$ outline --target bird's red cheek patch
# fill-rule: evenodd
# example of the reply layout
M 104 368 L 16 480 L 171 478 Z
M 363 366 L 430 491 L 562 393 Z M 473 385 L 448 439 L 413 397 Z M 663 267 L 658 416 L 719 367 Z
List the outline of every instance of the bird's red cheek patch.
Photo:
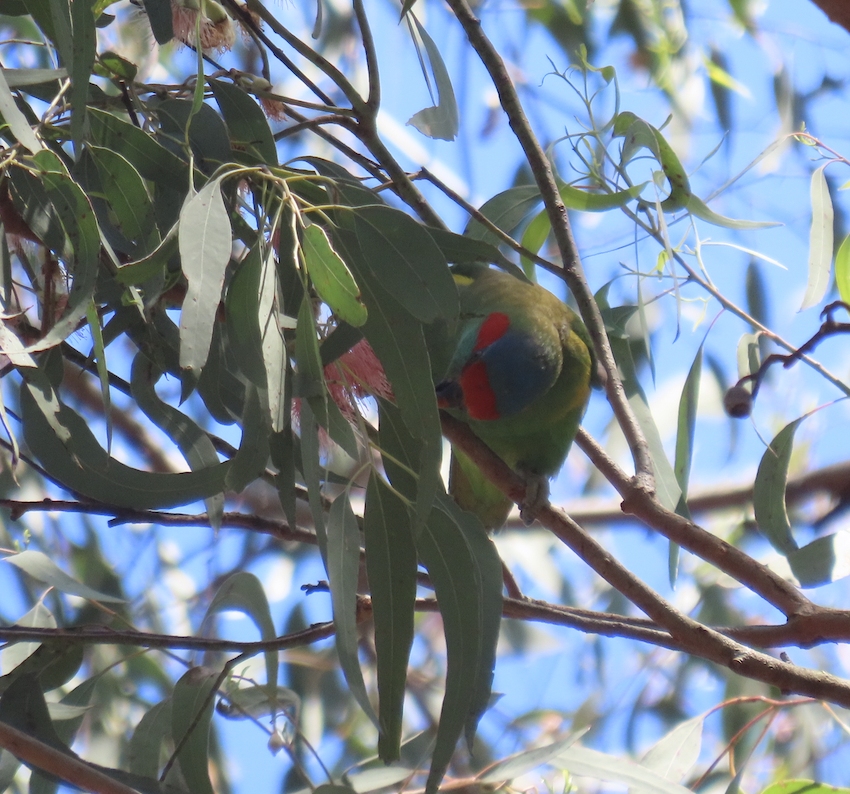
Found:
M 487 316 L 479 329 L 473 350 L 478 351 L 487 347 L 502 337 L 506 332 L 510 324 L 510 319 L 506 314 L 499 312 L 494 312 Z
M 460 378 L 466 409 L 471 418 L 478 420 L 494 420 L 500 418 L 495 395 L 490 385 L 485 364 L 481 360 L 473 362 L 464 368 Z

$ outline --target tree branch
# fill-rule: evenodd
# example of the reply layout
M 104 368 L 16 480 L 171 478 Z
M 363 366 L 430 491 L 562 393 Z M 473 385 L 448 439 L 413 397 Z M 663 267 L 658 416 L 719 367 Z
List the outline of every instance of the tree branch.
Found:
M 537 519 L 571 549 L 600 576 L 646 614 L 659 627 L 666 630 L 685 652 L 718 664 L 746 677 L 776 686 L 783 692 L 793 692 L 850 706 L 850 682 L 820 671 L 808 670 L 751 649 L 718 632 L 682 614 L 622 565 L 606 550 L 567 516 L 546 504 L 538 512 Z M 526 497 L 526 485 L 522 478 L 476 437 L 467 425 L 441 412 L 443 431 L 447 438 L 473 459 L 487 477 L 518 504 Z M 845 625 L 850 621 L 850 613 L 818 607 L 799 595 L 800 608 L 795 610 L 789 623 L 800 624 L 816 613 L 826 621 L 843 621 Z M 637 500 L 641 507 L 649 505 L 654 509 L 650 526 L 668 522 L 667 512 L 652 500 L 641 498 Z M 784 580 L 778 580 L 783 598 L 791 601 L 793 590 Z M 727 552 L 735 553 L 752 565 L 758 564 L 728 544 L 724 544 Z M 699 528 L 674 514 L 669 514 L 687 524 L 689 532 Z
M 654 469 L 648 445 L 638 422 L 628 402 L 605 330 L 603 319 L 586 279 L 571 229 L 566 209 L 561 199 L 550 164 L 525 115 L 521 102 L 501 57 L 482 29 L 480 20 L 476 18 L 466 0 L 447 0 L 448 4 L 486 68 L 499 95 L 501 105 L 508 117 L 510 125 L 522 148 L 542 196 L 563 263 L 563 276 L 576 300 L 583 319 L 593 340 L 597 356 L 607 375 L 606 390 L 610 404 L 628 442 L 635 464 L 635 472 L 640 488 L 649 494 L 654 493 Z

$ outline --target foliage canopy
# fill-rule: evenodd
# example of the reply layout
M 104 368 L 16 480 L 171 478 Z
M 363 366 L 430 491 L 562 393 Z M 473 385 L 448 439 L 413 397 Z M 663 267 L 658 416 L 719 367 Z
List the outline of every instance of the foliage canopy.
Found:
M 661 0 L 543 3 L 515 11 L 520 33 L 463 0 L 441 7 L 317 4 L 310 32 L 293 9 L 249 1 L 145 0 L 136 7 L 102 0 L 8 0 L 2 16 L 0 233 L 4 546 L 0 712 L 0 790 L 54 791 L 61 781 L 94 791 L 230 791 L 229 762 L 287 751 L 283 790 L 372 791 L 526 783 L 551 769 L 643 790 L 673 792 L 751 782 L 768 792 L 828 789 L 788 778 L 829 778 L 831 759 L 847 749 L 840 709 L 850 706 L 844 656 L 849 613 L 839 607 L 850 568 L 843 518 L 850 467 L 844 449 L 806 458 L 800 448 L 846 418 L 847 366 L 818 356 L 849 328 L 850 254 L 832 175 L 849 162 L 801 126 L 843 85 L 825 72 L 815 90 L 796 86 L 778 52 L 773 95 L 782 133 L 730 171 L 740 141 L 735 113 L 749 90 L 720 48 L 694 34 L 704 11 Z M 447 496 L 440 472 L 444 435 L 462 448 L 518 503 L 526 485 L 463 426 L 439 413 L 433 387 L 447 366 L 446 336 L 460 319 L 450 263 L 488 262 L 572 296 L 608 378 L 578 439 L 583 462 L 571 462 L 567 511 L 544 505 L 536 531 L 513 527 L 494 540 Z M 776 263 L 769 231 L 784 219 L 755 177 L 797 157 L 806 173 L 807 282 L 797 306 L 823 318 L 803 329 L 768 311 L 779 290 L 758 262 Z M 571 663 L 563 689 L 547 700 L 536 659 L 568 626 L 593 639 L 559 651 Z M 505 61 L 517 40 L 552 53 L 542 87 Z M 765 41 L 754 2 L 729 2 L 722 24 L 750 42 Z M 708 109 L 696 85 L 713 93 L 712 142 L 701 164 L 685 153 Z M 669 421 L 649 406 L 673 358 L 681 372 Z M 432 102 L 398 124 L 399 101 L 415 78 Z M 732 418 L 707 425 L 723 394 L 730 416 L 764 415 L 743 432 Z M 711 462 L 737 467 L 745 483 L 716 485 Z M 243 638 L 219 639 L 234 612 L 252 624 Z M 486 167 L 486 201 L 457 175 Z M 800 400 L 782 399 L 792 376 L 806 386 Z M 635 71 L 655 88 L 650 104 L 635 89 Z M 593 259 L 586 275 L 569 220 Z M 581 492 L 607 500 L 600 510 L 576 498 Z M 792 661 L 782 648 L 814 649 Z M 721 272 L 714 245 L 733 266 Z

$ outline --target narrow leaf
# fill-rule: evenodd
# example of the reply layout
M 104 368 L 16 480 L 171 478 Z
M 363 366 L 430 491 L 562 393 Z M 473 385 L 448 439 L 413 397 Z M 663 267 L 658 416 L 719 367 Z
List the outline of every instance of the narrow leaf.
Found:
M 557 758 L 558 765 L 575 775 L 584 776 L 604 781 L 619 783 L 653 792 L 653 794 L 684 794 L 691 791 L 681 785 L 669 781 L 657 773 L 633 762 L 608 754 L 582 747 L 573 746 L 560 753 Z
M 835 278 L 836 284 L 841 300 L 850 305 L 850 235 L 848 235 L 841 244 L 835 258 Z
M 427 794 L 436 792 L 454 753 L 458 738 L 465 733 L 468 746 L 472 745 L 478 721 L 489 702 L 501 616 L 502 592 L 501 562 L 494 546 L 479 521 L 470 514 L 461 511 L 450 497 L 444 495 L 438 500 L 418 538 L 417 547 L 434 585 L 445 631 L 448 657 L 445 695 L 441 711 L 436 744 L 426 787 Z
M 25 115 L 18 107 L 6 79 L 6 70 L 0 70 L 0 114 L 5 122 L 9 127 L 14 137 L 27 149 L 33 154 L 42 149 L 43 145 L 30 125 Z
M 788 554 L 787 558 L 792 572 L 802 587 L 815 587 L 830 583 L 850 575 L 850 532 L 843 530 L 833 534 L 818 538 L 806 545 Z
M 358 327 L 365 323 L 368 313 L 360 298 L 360 291 L 349 269 L 331 245 L 324 230 L 315 224 L 304 228 L 302 246 L 308 273 L 321 299 L 343 320 L 353 326 Z
M 359 660 L 359 633 L 357 623 L 357 592 L 360 568 L 360 535 L 357 520 L 351 507 L 347 492 L 343 492 L 336 497 L 329 511 L 327 529 L 327 567 L 332 599 L 337 654 L 350 691 L 370 720 L 378 726 L 378 719 L 368 698 Z
M 693 215 L 708 223 L 725 228 L 745 230 L 768 228 L 778 226 L 783 224 L 776 222 L 762 222 L 734 219 L 723 216 L 713 211 L 700 199 L 695 194 L 691 194 L 687 202 L 687 210 Z
M 214 702 L 215 685 L 219 675 L 218 671 L 203 667 L 191 667 L 176 683 L 172 697 L 172 737 L 176 747 L 183 743 L 177 758 L 180 770 L 188 788 L 194 794 L 215 794 L 209 775 L 209 735 Z M 176 775 L 173 770 L 166 778 L 165 783 L 176 783 Z
M 796 429 L 806 416 L 803 416 L 785 426 L 773 440 L 763 456 L 759 466 L 754 485 L 753 502 L 756 521 L 760 530 L 780 554 L 788 555 L 798 549 L 787 514 L 785 496 L 789 462 L 793 447 L 793 440 Z
M 81 597 L 86 599 L 111 603 L 125 603 L 124 599 L 101 593 L 74 579 L 63 571 L 44 553 L 34 550 L 27 550 L 18 554 L 6 556 L 4 559 L 27 573 L 34 578 L 64 593 Z
M 438 106 L 426 108 L 415 113 L 407 123 L 429 137 L 436 139 L 451 141 L 457 137 L 459 126 L 459 114 L 454 92 L 448 72 L 438 48 L 414 14 L 409 14 L 407 19 L 412 19 L 417 33 L 424 45 L 437 88 L 438 96 Z
M 416 589 L 417 557 L 409 512 L 397 494 L 388 488 L 378 476 L 373 474 L 368 482 L 364 512 L 364 529 L 367 571 L 374 615 L 379 703 L 379 755 L 386 764 L 399 760 L 403 724 L 402 720 L 408 663 L 414 635 L 414 605 Z
M 213 616 L 224 611 L 238 611 L 248 616 L 260 632 L 263 641 L 270 641 L 277 637 L 267 597 L 260 581 L 254 574 L 246 571 L 239 571 L 228 577 L 217 590 L 201 623 L 202 627 L 206 626 Z M 268 651 L 266 655 L 267 694 L 276 690 L 278 678 L 278 651 Z
M 812 221 L 810 232 L 809 263 L 807 287 L 800 310 L 806 309 L 821 302 L 829 285 L 833 253 L 834 213 L 828 185 L 824 172 L 826 163 L 813 172 L 811 182 Z
M 217 178 L 209 182 L 196 194 L 188 198 L 181 211 L 178 240 L 183 272 L 189 282 L 180 320 L 180 367 L 197 374 L 207 361 L 215 321 L 222 292 L 225 271 L 230 259 L 232 241 L 230 221 L 221 193 L 221 179 Z

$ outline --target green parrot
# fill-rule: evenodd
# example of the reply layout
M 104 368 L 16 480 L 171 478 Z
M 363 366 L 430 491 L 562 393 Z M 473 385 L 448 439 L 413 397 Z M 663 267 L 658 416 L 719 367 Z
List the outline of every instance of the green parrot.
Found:
M 529 506 L 548 495 L 548 480 L 561 469 L 585 411 L 592 386 L 600 386 L 600 375 L 588 331 L 576 313 L 546 289 L 485 265 L 458 265 L 452 271 L 459 290 L 461 313 L 457 332 L 450 341 L 453 351 L 446 376 L 436 387 L 439 406 L 468 424 L 474 433 L 514 469 L 528 477 L 539 498 L 530 491 Z M 494 485 L 487 480 L 473 461 L 459 450 L 453 448 L 449 489 L 458 505 L 478 515 L 487 529 L 499 529 L 506 520 L 513 503 Z

